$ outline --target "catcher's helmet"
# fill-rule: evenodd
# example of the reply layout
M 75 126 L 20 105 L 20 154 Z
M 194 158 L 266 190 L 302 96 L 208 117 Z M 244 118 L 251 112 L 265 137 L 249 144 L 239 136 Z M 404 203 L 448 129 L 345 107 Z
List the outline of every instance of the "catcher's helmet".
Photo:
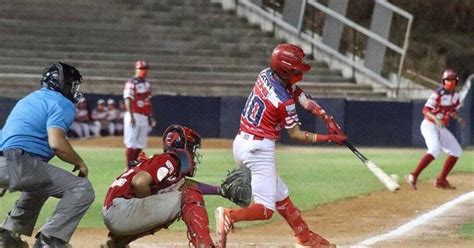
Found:
M 280 44 L 273 50 L 270 61 L 270 66 L 273 71 L 281 78 L 291 84 L 293 84 L 303 79 L 303 73 L 308 71 L 311 67 L 310 65 L 305 63 L 304 60 L 305 55 L 303 50 L 299 47 L 295 45 L 291 44 Z
M 196 169 L 196 165 L 200 163 L 201 156 L 197 151 L 201 146 L 201 138 L 197 132 L 187 127 L 178 125 L 172 125 L 165 130 L 163 134 L 163 148 L 164 152 L 172 152 L 176 154 L 180 158 L 181 166 L 181 173 L 187 176 L 194 176 Z
M 79 71 L 75 67 L 61 62 L 57 62 L 52 64 L 44 70 L 43 75 L 41 81 L 41 86 L 56 91 L 60 93 L 65 97 L 75 103 L 83 96 L 79 89 L 82 82 L 82 77 Z
M 444 87 L 447 91 L 453 91 L 457 85 L 459 80 L 459 78 L 457 72 L 451 69 L 447 69 L 443 72 L 442 76 L 441 81 Z M 451 80 L 455 80 L 453 84 Z M 448 80 L 450 81 L 447 81 Z

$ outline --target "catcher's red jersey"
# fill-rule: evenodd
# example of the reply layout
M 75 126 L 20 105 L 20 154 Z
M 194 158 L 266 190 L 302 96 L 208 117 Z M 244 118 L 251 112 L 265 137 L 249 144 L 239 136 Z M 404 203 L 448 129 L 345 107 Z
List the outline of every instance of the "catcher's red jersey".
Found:
M 300 123 L 296 110 L 293 88 L 286 88 L 281 84 L 279 79 L 269 67 L 260 73 L 252 91 L 241 114 L 240 123 L 240 130 L 255 135 L 267 138 L 274 139 L 278 138 L 283 127 L 289 129 Z
M 425 107 L 428 107 L 433 114 L 438 115 L 442 115 L 440 117 L 445 120 L 450 120 L 450 114 L 456 111 L 461 107 L 460 99 L 459 95 L 456 91 L 452 94 L 447 91 L 442 87 L 437 88 L 430 96 L 426 103 L 425 102 Z
M 133 191 L 131 182 L 133 177 L 140 171 L 146 171 L 151 175 L 153 180 L 152 193 L 153 194 L 166 190 L 180 181 L 180 180 L 185 177 L 180 175 L 179 162 L 176 157 L 169 153 L 163 153 L 165 154 L 155 155 L 150 158 L 144 158 L 140 164 L 128 170 L 120 175 L 111 185 L 108 190 L 104 203 L 104 207 L 109 208 L 111 205 L 114 198 L 124 198 L 128 199 L 137 197 L 136 196 Z
M 152 94 L 151 85 L 148 81 L 137 78 L 131 78 L 126 82 L 123 94 L 123 98 L 131 98 L 131 105 L 133 112 L 149 116 L 151 113 L 151 100 Z

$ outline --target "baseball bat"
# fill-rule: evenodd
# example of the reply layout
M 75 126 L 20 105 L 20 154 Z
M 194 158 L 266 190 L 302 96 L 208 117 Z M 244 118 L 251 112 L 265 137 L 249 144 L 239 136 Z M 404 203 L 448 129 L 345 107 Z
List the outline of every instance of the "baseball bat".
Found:
M 347 142 L 344 144 L 362 161 L 373 174 L 377 177 L 380 182 L 384 184 L 386 188 L 387 188 L 392 192 L 393 192 L 397 191 L 400 187 L 400 185 L 389 176 L 383 170 L 357 150 L 351 143 Z

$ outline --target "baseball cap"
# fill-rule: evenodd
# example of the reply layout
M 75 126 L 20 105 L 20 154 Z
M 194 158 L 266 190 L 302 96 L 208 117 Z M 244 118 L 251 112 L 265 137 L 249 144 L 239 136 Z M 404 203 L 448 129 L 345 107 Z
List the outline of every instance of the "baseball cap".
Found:
M 115 100 L 111 98 L 107 100 L 107 104 L 110 105 L 111 104 L 115 104 Z
M 139 60 L 135 62 L 135 69 L 147 69 L 149 68 L 146 62 L 142 60 Z
M 105 100 L 104 99 L 100 99 L 97 101 L 97 105 L 104 104 L 105 104 Z

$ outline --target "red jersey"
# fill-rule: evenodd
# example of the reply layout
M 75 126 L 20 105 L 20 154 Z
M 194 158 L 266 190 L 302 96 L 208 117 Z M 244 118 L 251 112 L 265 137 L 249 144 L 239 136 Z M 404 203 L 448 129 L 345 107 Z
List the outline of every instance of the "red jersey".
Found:
M 459 93 L 455 92 L 451 94 L 442 87 L 440 87 L 432 93 L 427 101 L 424 106 L 430 109 L 430 112 L 434 114 L 434 115 L 448 123 L 450 118 L 451 113 L 456 112 L 461 106 L 460 98 Z
M 295 99 L 296 96 L 295 91 L 296 87 L 285 88 L 281 83 L 280 79 L 276 75 L 269 67 L 258 74 L 256 82 L 252 91 L 241 114 L 240 123 L 240 130 L 247 133 L 267 138 L 274 139 L 278 138 L 282 128 L 289 129 L 300 123 L 296 110 Z
M 138 165 L 121 174 L 111 185 L 108 190 L 104 203 L 104 207 L 109 208 L 112 204 L 114 198 L 123 198 L 128 199 L 135 198 L 136 196 L 132 188 L 132 179 L 139 171 L 146 171 L 152 176 L 153 184 L 151 188 L 153 194 L 166 191 L 174 188 L 184 177 L 180 173 L 180 164 L 178 158 L 170 153 L 165 153 L 163 154 L 155 155 L 150 158 L 146 158 Z
M 133 112 L 149 116 L 152 110 L 151 107 L 151 96 L 152 98 L 151 84 L 146 80 L 134 77 L 128 80 L 125 84 L 123 95 L 124 98 L 131 98 L 131 107 Z

